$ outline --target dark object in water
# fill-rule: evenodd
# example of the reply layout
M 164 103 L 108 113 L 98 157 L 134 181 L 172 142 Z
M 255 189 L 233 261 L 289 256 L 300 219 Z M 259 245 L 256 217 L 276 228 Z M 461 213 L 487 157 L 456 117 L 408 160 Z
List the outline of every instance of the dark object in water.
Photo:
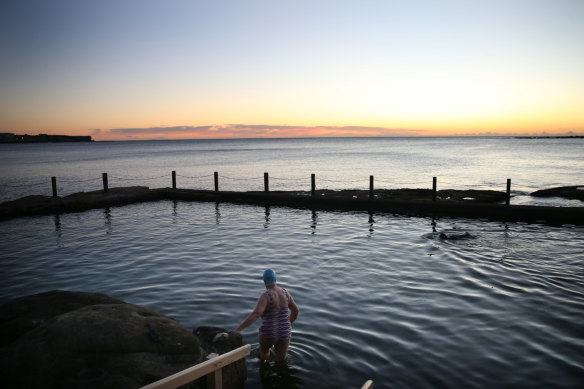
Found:
M 442 240 L 452 240 L 471 239 L 475 237 L 468 232 L 467 232 L 460 234 L 452 233 L 454 234 L 446 233 L 443 232 L 439 234 L 439 238 Z

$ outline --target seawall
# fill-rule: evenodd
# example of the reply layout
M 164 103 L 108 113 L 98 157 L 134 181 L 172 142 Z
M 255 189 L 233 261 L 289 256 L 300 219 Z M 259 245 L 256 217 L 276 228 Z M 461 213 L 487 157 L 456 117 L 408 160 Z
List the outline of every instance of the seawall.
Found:
M 143 202 L 169 200 L 212 202 L 225 202 L 266 206 L 282 206 L 306 209 L 350 211 L 380 212 L 423 217 L 455 217 L 516 222 L 541 223 L 553 225 L 584 225 L 584 207 L 559 207 L 497 204 L 468 201 L 439 200 L 435 201 L 414 198 L 404 199 L 370 198 L 366 195 L 358 196 L 332 191 L 318 191 L 314 197 L 308 192 L 234 192 L 163 188 L 155 189 L 139 186 L 135 187 L 111 188 L 106 192 L 102 190 L 90 192 L 82 192 L 63 197 L 53 198 L 45 196 L 30 196 L 17 200 L 0 204 L 0 220 L 25 216 L 57 214 Z

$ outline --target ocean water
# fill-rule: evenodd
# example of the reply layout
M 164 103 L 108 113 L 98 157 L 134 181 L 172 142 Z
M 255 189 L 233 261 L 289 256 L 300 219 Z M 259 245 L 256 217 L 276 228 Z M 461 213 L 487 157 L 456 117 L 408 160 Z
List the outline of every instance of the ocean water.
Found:
M 258 365 L 257 322 L 243 332 L 244 342 L 252 344 L 252 353 L 248 358 L 248 388 L 359 388 L 368 379 L 373 379 L 375 388 L 501 388 L 520 387 L 581 388 L 584 383 L 584 255 L 584 228 L 446 218 L 430 219 L 361 212 L 321 212 L 286 208 L 207 203 L 161 201 L 51 216 L 29 217 L 0 222 L 0 304 L 19 296 L 55 289 L 103 292 L 134 304 L 149 306 L 176 319 L 190 330 L 203 324 L 233 329 L 250 313 L 263 289 L 261 274 L 266 266 L 276 269 L 280 285 L 287 288 L 300 306 L 300 315 L 293 329 L 287 371 L 267 375 Z
M 367 379 L 374 379 L 376 388 L 467 388 L 534 387 L 581 388 L 584 384 L 584 228 L 571 226 L 555 227 L 539 224 L 506 223 L 450 218 L 419 218 L 367 212 L 323 212 L 277 207 L 163 201 L 58 215 L 0 221 L 0 304 L 20 296 L 56 289 L 106 293 L 134 304 L 149 306 L 176 319 L 189 329 L 204 325 L 234 329 L 252 310 L 263 288 L 260 276 L 266 266 L 276 269 L 280 284 L 290 291 L 302 310 L 294 326 L 287 371 L 274 375 L 263 372 L 257 360 L 257 323 L 243 332 L 244 342 L 252 344 L 252 354 L 248 359 L 248 388 L 269 387 L 306 388 L 360 387 Z M 171 186 L 171 171 L 175 169 L 179 188 L 213 189 L 213 171 L 219 172 L 221 190 L 263 190 L 263 172 L 269 172 L 272 190 L 310 190 L 310 173 L 316 174 L 317 187 L 332 189 L 368 189 L 370 175 L 374 175 L 377 188 L 430 188 L 433 176 L 438 177 L 438 188 L 505 190 L 506 178 L 512 178 L 512 204 L 541 204 L 582 206 L 582 202 L 557 199 L 536 200 L 528 196 L 531 191 L 548 187 L 584 184 L 583 139 L 452 138 L 285 139 L 67 143 L 57 144 L 0 145 L 0 202 L 32 194 L 51 195 L 50 176 L 57 176 L 59 195 L 102 189 L 101 173 L 108 172 L 109 186 L 143 185 L 155 188 Z
M 432 188 L 432 177 L 437 177 L 439 189 L 487 189 L 505 191 L 508 177 L 512 180 L 512 204 L 534 204 L 562 206 L 582 206 L 582 202 L 557 198 L 537 199 L 528 195 L 535 190 L 553 187 L 584 184 L 584 139 L 450 138 L 328 138 L 324 139 L 251 139 L 70 143 L 0 145 L 0 201 L 12 200 L 31 194 L 51 195 L 51 176 L 57 177 L 58 194 L 62 196 L 77 192 L 102 189 L 102 173 L 108 173 L 109 187 L 141 185 L 154 188 L 171 186 L 171 171 L 176 171 L 178 188 L 213 189 L 213 172 L 218 172 L 220 190 L 240 191 L 263 190 L 264 171 L 270 173 L 270 190 L 310 190 L 310 174 L 315 173 L 317 187 L 321 189 L 369 189 L 369 175 L 374 175 L 376 188 Z

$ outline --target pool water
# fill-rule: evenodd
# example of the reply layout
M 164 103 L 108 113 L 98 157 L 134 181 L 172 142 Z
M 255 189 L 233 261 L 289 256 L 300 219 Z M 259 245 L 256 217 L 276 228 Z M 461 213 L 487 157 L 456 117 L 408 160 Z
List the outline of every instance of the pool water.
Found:
M 0 222 L 0 304 L 20 296 L 56 289 L 106 293 L 134 304 L 146 305 L 176 319 L 189 329 L 204 325 L 220 326 L 232 331 L 250 313 L 263 289 L 261 274 L 269 266 L 277 272 L 279 285 L 288 289 L 301 309 L 294 325 L 287 370 L 278 374 L 261 366 L 258 360 L 257 329 L 260 321 L 243 331 L 244 342 L 252 344 L 252 353 L 248 360 L 247 388 L 266 387 L 322 388 L 359 387 L 368 379 L 373 379 L 375 388 L 500 387 L 545 387 L 574 388 L 583 386 L 584 368 L 584 228 L 570 226 L 556 227 L 541 225 L 444 218 L 439 219 L 404 217 L 390 214 L 359 212 L 324 212 L 299 209 L 208 203 L 161 201 L 54 216 L 30 217 Z

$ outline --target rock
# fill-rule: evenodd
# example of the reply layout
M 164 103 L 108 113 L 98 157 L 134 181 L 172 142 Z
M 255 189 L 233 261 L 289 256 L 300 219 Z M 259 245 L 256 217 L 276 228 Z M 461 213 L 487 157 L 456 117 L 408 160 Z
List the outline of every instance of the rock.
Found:
M 492 190 L 462 190 L 447 189 L 437 191 L 437 199 L 444 201 L 471 201 L 477 203 L 497 203 L 505 201 L 506 193 Z M 431 189 L 411 189 L 403 188 L 401 189 L 376 189 L 374 198 L 382 200 L 404 200 L 409 201 L 411 200 L 432 201 L 433 193 Z M 364 199 L 369 198 L 369 191 L 363 190 L 342 190 L 338 191 L 328 190 L 320 190 L 317 192 L 330 198 L 341 197 L 357 199 L 357 198 Z
M 14 341 L 27 332 L 44 323 L 48 320 L 63 313 L 69 312 L 88 305 L 103 304 L 123 304 L 123 301 L 103 294 L 79 292 L 73 292 L 56 290 L 54 291 L 18 298 L 7 303 L 0 307 L 0 348 Z
M 506 193 L 498 191 L 490 190 L 457 190 L 447 189 L 445 190 L 440 190 L 437 194 L 440 199 L 448 199 L 452 201 L 467 201 L 483 203 L 500 203 L 505 201 L 506 197 Z
M 149 308 L 133 305 L 102 294 L 75 292 L 53 291 L 14 300 L 0 307 L 0 331 L 2 338 L 0 349 L 0 362 L 3 372 L 3 387 L 16 388 L 138 388 L 204 361 L 208 352 L 202 349 L 200 339 L 173 319 L 164 316 Z M 247 368 L 244 359 L 224 369 L 224 388 L 242 387 L 245 381 Z M 222 353 L 242 345 L 241 334 L 231 332 L 227 337 L 221 336 L 213 343 L 213 336 L 226 330 L 217 329 L 210 341 L 212 346 Z M 199 388 L 205 384 L 203 377 L 188 387 Z M 201 331 L 205 344 L 210 343 L 206 336 L 210 331 Z
M 227 332 L 224 328 L 203 326 L 195 329 L 193 332 L 199 339 L 203 348 L 210 354 L 215 353 L 220 355 L 240 347 L 243 345 L 242 337 L 240 333 L 234 332 Z M 247 377 L 247 365 L 244 358 L 227 366 L 222 369 L 222 380 L 224 388 L 244 388 Z
M 75 193 L 64 197 L 58 197 L 54 198 L 46 196 L 34 195 L 8 202 L 0 203 L 0 220 L 29 215 L 57 214 L 65 212 L 75 212 L 99 208 L 122 205 L 141 202 L 161 200 L 166 197 L 164 190 L 151 190 L 145 186 L 127 187 L 109 188 L 107 192 L 101 190 Z
M 31 195 L 13 201 L 5 202 L 0 204 L 0 219 L 7 219 L 20 216 L 50 213 L 58 209 L 58 207 L 60 200 L 51 198 L 51 197 L 39 195 Z
M 568 199 L 579 200 L 584 201 L 584 186 L 568 186 L 566 187 L 558 187 L 540 190 L 531 193 L 531 196 L 538 197 L 560 197 Z

